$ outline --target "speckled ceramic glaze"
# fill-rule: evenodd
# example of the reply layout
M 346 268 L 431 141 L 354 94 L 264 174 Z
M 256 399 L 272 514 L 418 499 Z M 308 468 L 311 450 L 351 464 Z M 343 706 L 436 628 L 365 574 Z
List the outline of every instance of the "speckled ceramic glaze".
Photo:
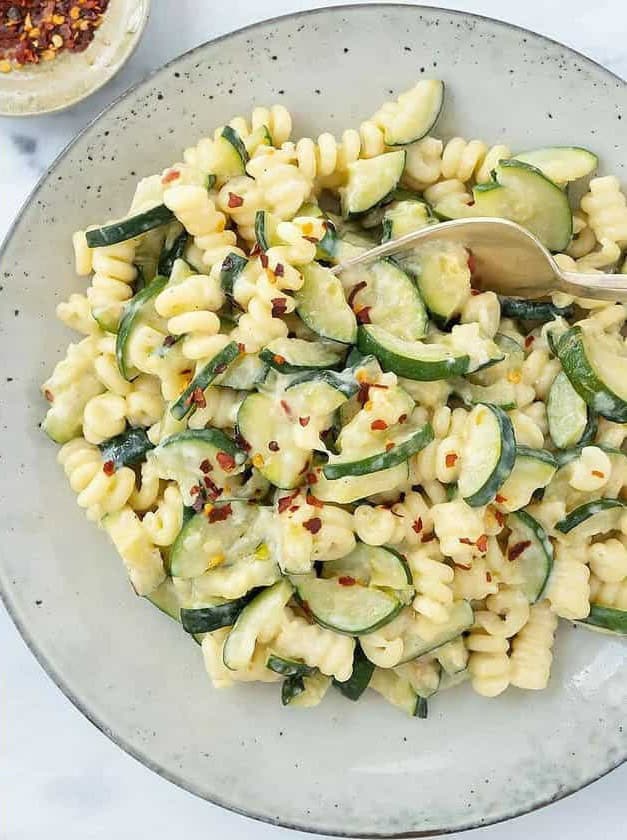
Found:
M 62 110 L 80 101 L 100 88 L 118 72 L 133 52 L 143 32 L 148 16 L 150 0 L 110 0 L 107 11 L 93 41 L 85 51 L 80 53 L 61 52 L 55 60 L 25 67 L 7 74 L 0 74 L 0 114 L 10 116 L 29 116 Z
M 389 5 L 332 9 L 266 22 L 201 47 L 172 63 L 122 99 L 80 137 L 53 168 L 18 221 L 2 257 L 0 332 L 1 381 L 0 580 L 8 608 L 37 657 L 66 694 L 99 728 L 146 765 L 202 797 L 263 820 L 327 833 L 377 836 L 430 834 L 488 823 L 522 813 L 574 791 L 624 761 L 627 745 L 622 726 L 627 698 L 627 650 L 620 641 L 568 627 L 560 629 L 550 690 L 537 694 L 514 691 L 489 702 L 463 688 L 433 700 L 428 721 L 410 720 L 372 695 L 353 705 L 334 692 L 311 713 L 281 709 L 276 687 L 244 686 L 225 693 L 214 691 L 205 675 L 199 649 L 174 623 L 132 594 L 121 564 L 105 536 L 85 520 L 55 459 L 56 449 L 37 428 L 45 409 L 38 385 L 64 351 L 70 336 L 54 317 L 56 303 L 85 286 L 73 273 L 70 235 L 75 228 L 123 213 L 137 180 L 180 158 L 182 148 L 230 117 L 260 104 L 281 101 L 294 112 L 297 134 L 352 126 L 420 76 L 441 76 L 448 86 L 445 110 L 437 130 L 446 138 L 457 131 L 522 148 L 553 143 L 588 145 L 600 154 L 603 169 L 625 179 L 626 86 L 608 72 L 561 46 L 511 26 L 452 12 Z

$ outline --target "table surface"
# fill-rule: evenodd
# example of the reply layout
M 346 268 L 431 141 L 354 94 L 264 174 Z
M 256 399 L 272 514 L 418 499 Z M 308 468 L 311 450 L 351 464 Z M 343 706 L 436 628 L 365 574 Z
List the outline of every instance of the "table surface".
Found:
M 27 649 L 4 611 L 0 606 L 0 680 L 2 687 L 2 737 L 0 749 L 0 840 L 38 840 L 43 836 L 68 840 L 134 840 L 138 834 L 156 840 L 170 840 L 173 826 L 181 838 L 193 829 L 196 834 L 255 840 L 297 838 L 298 833 L 252 822 L 204 802 L 179 789 L 144 768 L 89 724 L 46 676 Z M 65 144 L 112 99 L 150 70 L 196 44 L 261 19 L 313 6 L 334 5 L 323 0 L 302 0 L 233 0 L 224 6 L 189 0 L 153 0 L 153 12 L 141 45 L 121 74 L 94 97 L 64 114 L 25 120 L 0 118 L 1 239 L 31 188 Z M 568 0 L 531 0 L 516 4 L 493 0 L 454 3 L 456 8 L 502 18 L 545 34 L 578 49 L 627 79 L 627 8 L 622 0 Z M 581 792 L 547 808 L 505 824 L 463 834 L 465 840 L 508 840 L 595 835 L 601 840 L 622 840 L 627 809 L 624 798 L 627 770 L 626 765 Z M 425 0 L 423 5 L 440 5 Z

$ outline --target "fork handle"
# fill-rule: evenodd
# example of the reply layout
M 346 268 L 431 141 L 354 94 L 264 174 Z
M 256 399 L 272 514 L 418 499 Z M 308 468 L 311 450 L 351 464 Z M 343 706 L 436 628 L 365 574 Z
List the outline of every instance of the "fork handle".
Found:
M 560 290 L 578 297 L 583 297 L 622 303 L 627 303 L 627 274 L 586 274 L 574 272 L 561 271 L 560 276 L 562 280 Z

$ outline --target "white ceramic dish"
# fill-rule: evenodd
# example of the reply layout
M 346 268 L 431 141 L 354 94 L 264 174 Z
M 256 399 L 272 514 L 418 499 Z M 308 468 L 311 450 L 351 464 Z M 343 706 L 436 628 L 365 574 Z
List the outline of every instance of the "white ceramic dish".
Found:
M 25 67 L 0 76 L 0 115 L 11 116 L 30 116 L 62 110 L 75 104 L 93 93 L 109 81 L 122 67 L 131 56 L 140 39 L 148 19 L 150 0 L 110 0 L 108 9 L 93 41 L 83 53 L 62 52 L 55 60 Z
M 177 626 L 132 594 L 113 548 L 79 512 L 50 444 L 37 427 L 45 409 L 37 386 L 67 345 L 68 335 L 54 317 L 56 302 L 83 286 L 72 272 L 71 232 L 87 222 L 114 217 L 126 206 L 138 177 L 163 168 L 192 140 L 238 112 L 248 112 L 254 104 L 281 101 L 293 110 L 298 133 L 352 125 L 425 72 L 446 79 L 449 94 L 438 132 L 447 137 L 458 131 L 521 148 L 550 143 L 587 144 L 600 153 L 603 169 L 625 179 L 625 159 L 619 133 L 627 116 L 626 84 L 587 59 L 530 32 L 465 14 L 406 6 L 381 5 L 327 9 L 262 23 L 201 47 L 170 64 L 118 101 L 71 145 L 33 195 L 14 228 L 2 255 L 0 330 L 2 437 L 0 443 L 0 584 L 7 607 L 35 655 L 68 697 L 114 741 L 155 771 L 202 797 L 262 820 L 319 832 L 364 836 L 415 836 L 452 831 L 505 819 L 567 795 L 618 765 L 627 757 L 624 710 L 627 699 L 627 650 L 620 641 L 567 627 L 560 633 L 550 690 L 535 695 L 514 690 L 489 703 L 462 689 L 433 702 L 428 721 L 409 720 L 373 696 L 355 706 L 334 694 L 313 712 L 283 711 L 272 688 L 245 685 L 226 693 L 212 690 L 198 651 Z

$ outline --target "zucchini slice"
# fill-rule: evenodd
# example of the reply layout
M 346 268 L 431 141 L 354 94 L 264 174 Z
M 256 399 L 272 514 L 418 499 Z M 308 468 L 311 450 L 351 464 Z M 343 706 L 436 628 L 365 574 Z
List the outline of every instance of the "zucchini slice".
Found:
M 557 463 L 553 455 L 548 451 L 517 445 L 515 462 L 510 475 L 501 486 L 496 496 L 496 504 L 499 509 L 505 512 L 512 512 L 517 511 L 529 504 L 534 492 L 539 489 L 546 487 L 551 481 L 557 470 Z
M 235 300 L 235 293 L 237 282 L 240 276 L 250 264 L 250 261 L 245 257 L 234 252 L 227 254 L 222 263 L 220 270 L 220 284 L 223 292 L 230 301 L 237 303 Z
M 444 101 L 444 83 L 440 80 L 422 79 L 412 89 L 400 95 L 396 101 L 387 103 L 373 116 L 373 121 L 383 129 L 386 145 L 391 146 L 410 144 L 426 136 L 435 124 L 441 112 Z
M 275 653 L 270 653 L 265 666 L 276 673 L 286 677 L 298 677 L 309 676 L 316 672 L 316 668 L 307 665 L 303 662 L 296 660 L 288 659 Z
M 392 670 L 375 668 L 369 682 L 369 687 L 381 695 L 390 703 L 403 711 L 411 717 L 426 717 L 426 701 L 416 693 L 409 680 L 400 676 Z
M 509 514 L 506 524 L 511 530 L 508 540 L 507 549 L 507 556 L 509 560 L 515 563 L 523 578 L 521 590 L 531 604 L 535 603 L 542 598 L 550 576 L 553 565 L 553 547 L 542 525 L 523 509 Z
M 361 476 L 346 476 L 340 479 L 330 480 L 320 473 L 314 486 L 313 491 L 316 497 L 322 501 L 340 504 L 349 504 L 372 495 L 389 492 L 402 486 L 407 481 L 409 473 L 407 461 L 394 467 L 382 471 Z
M 353 701 L 358 701 L 368 686 L 375 668 L 374 664 L 366 657 L 358 642 L 356 642 L 353 659 L 353 668 L 352 673 L 347 681 L 341 682 L 334 678 L 333 683 L 345 697 Z
M 154 309 L 154 298 L 164 289 L 168 282 L 168 278 L 158 275 L 150 284 L 132 298 L 125 306 L 119 324 L 116 340 L 116 358 L 120 372 L 125 379 L 129 380 L 133 377 L 133 372 L 128 362 L 127 353 L 129 339 L 133 331 L 142 324 L 156 320 L 162 324 Z
M 219 177 L 221 184 L 234 177 L 246 174 L 246 167 L 249 157 L 246 147 L 236 130 L 228 125 L 223 128 L 221 135 L 214 141 L 212 151 L 212 164 L 213 170 L 212 174 Z
M 288 580 L 282 579 L 253 598 L 240 613 L 224 644 L 223 651 L 223 663 L 229 670 L 241 670 L 248 666 L 254 654 L 257 640 L 262 633 L 268 634 L 269 628 L 274 625 L 278 626 L 282 617 L 283 610 L 293 593 L 293 589 Z
M 469 356 L 456 354 L 453 350 L 443 344 L 428 344 L 418 341 L 404 341 L 381 327 L 374 325 L 363 325 L 359 327 L 357 343 L 361 353 L 374 355 L 379 361 L 384 370 L 391 371 L 404 378 L 421 381 L 434 381 L 462 375 L 468 371 L 470 362 Z
M 426 447 L 434 438 L 433 430 L 429 423 L 417 426 L 410 422 L 406 425 L 401 425 L 392 429 L 381 450 L 365 457 L 348 461 L 351 456 L 339 455 L 331 455 L 328 462 L 323 468 L 324 477 L 331 480 L 342 478 L 346 476 L 363 476 L 392 468 L 409 460 L 412 455 Z
M 428 310 L 441 321 L 447 322 L 460 313 L 471 292 L 471 273 L 468 264 L 468 251 L 459 243 L 434 243 L 420 249 L 416 255 L 401 261 L 416 278 L 421 295 Z
M 262 251 L 267 251 L 271 248 L 280 245 L 281 241 L 277 233 L 277 227 L 280 220 L 269 212 L 264 210 L 257 210 L 255 217 L 255 237 L 258 244 Z
M 591 604 L 588 617 L 577 622 L 591 627 L 601 629 L 610 633 L 623 636 L 627 635 L 627 611 L 620 610 L 615 608 L 608 607 L 598 604 Z
M 237 342 L 230 342 L 197 372 L 191 382 L 172 406 L 170 412 L 176 419 L 181 420 L 196 410 L 197 404 L 195 397 L 199 392 L 204 392 L 220 374 L 226 370 L 228 365 L 240 355 L 240 351 Z
M 404 644 L 402 662 L 401 664 L 413 660 L 439 648 L 457 638 L 474 624 L 474 615 L 470 602 L 462 600 L 454 603 L 447 622 L 437 626 L 438 632 L 426 638 L 421 637 L 414 632 L 404 635 L 403 640 Z
M 546 406 L 549 431 L 552 441 L 558 449 L 567 449 L 581 444 L 584 439 L 590 437 L 590 431 L 594 434 L 596 423 L 592 422 L 593 430 L 590 429 L 591 421 L 595 421 L 595 414 L 591 412 L 583 398 L 576 391 L 565 373 L 561 371 L 551 385 Z
M 420 199 L 407 199 L 394 202 L 387 207 L 383 215 L 382 226 L 382 243 L 400 238 L 402 236 L 420 229 L 434 222 L 429 205 Z
M 365 587 L 358 584 L 344 585 L 337 579 L 324 579 L 306 576 L 303 580 L 295 579 L 295 587 L 297 596 L 317 623 L 326 628 L 346 635 L 364 635 L 374 631 L 391 621 L 404 605 L 390 592 L 375 588 Z
M 542 172 L 549 179 L 560 186 L 587 176 L 593 172 L 598 166 L 598 158 L 595 154 L 584 148 L 567 146 L 554 146 L 550 147 L 543 147 L 516 154 L 515 159 L 523 163 L 529 164 Z
M 551 301 L 535 300 L 530 300 L 508 297 L 500 297 L 501 313 L 502 317 L 506 317 L 521 320 L 548 322 L 558 317 L 565 318 L 573 317 L 573 306 L 557 307 Z
M 204 488 L 215 486 L 219 490 L 227 485 L 230 479 L 243 471 L 246 460 L 246 452 L 239 448 L 232 439 L 220 430 L 211 428 L 196 430 L 187 430 L 171 436 L 164 440 L 148 454 L 148 459 L 153 462 L 161 478 L 175 480 L 179 484 L 185 505 L 192 506 L 204 492 Z M 220 494 L 214 489 L 207 496 L 217 498 Z
M 212 632 L 223 627 L 232 626 L 242 610 L 251 599 L 250 594 L 237 599 L 219 604 L 197 608 L 180 608 L 180 620 L 185 630 L 191 634 Z
M 150 230 L 168 223 L 174 219 L 174 213 L 162 203 L 146 211 L 107 225 L 86 231 L 87 244 L 89 248 L 106 247 L 134 238 Z
M 178 593 L 171 578 L 167 577 L 158 587 L 145 597 L 159 610 L 177 622 L 181 623 L 180 608 L 180 601 Z
M 129 428 L 124 432 L 103 442 L 99 447 L 104 463 L 111 462 L 116 470 L 123 466 L 131 466 L 143 462 L 147 453 L 154 447 L 143 428 Z
M 516 391 L 513 383 L 507 380 L 488 385 L 475 384 L 463 379 L 458 379 L 453 384 L 453 391 L 465 404 L 470 406 L 485 403 L 497 405 L 505 411 L 514 410 L 517 406 Z
M 362 586 L 373 586 L 379 588 L 387 588 L 399 591 L 413 590 L 413 581 L 410 570 L 406 561 L 401 554 L 387 547 L 377 547 L 368 545 L 364 543 L 358 543 L 354 550 L 344 557 L 322 563 L 322 578 L 336 578 L 347 577 L 352 579 Z
M 383 201 L 398 185 L 404 169 L 406 154 L 404 150 L 398 150 L 369 158 L 356 160 L 347 166 L 347 184 L 340 189 L 340 194 L 343 218 L 348 218 L 364 214 Z
M 605 533 L 618 527 L 625 508 L 625 502 L 619 499 L 611 498 L 604 498 L 585 503 L 572 510 L 561 520 L 555 525 L 556 529 L 563 533 L 568 533 L 582 540 L 589 538 L 600 533 Z
M 331 683 L 331 678 L 315 670 L 309 675 L 288 677 L 283 683 L 281 695 L 283 705 L 289 705 L 293 707 L 310 708 L 319 704 L 324 697 Z
M 579 326 L 574 326 L 560 338 L 557 348 L 558 355 L 563 368 L 574 389 L 590 408 L 608 419 L 618 423 L 627 423 L 627 352 L 622 341 L 600 332 L 587 330 Z
M 357 322 L 354 314 L 346 301 L 340 280 L 327 269 L 314 262 L 303 267 L 302 272 L 304 283 L 295 295 L 298 315 L 309 328 L 322 337 L 345 344 L 354 344 L 357 336 Z
M 268 367 L 261 359 L 259 354 L 242 354 L 231 362 L 223 373 L 217 375 L 212 385 L 230 389 L 247 391 L 253 390 L 264 382 L 268 373 Z
M 509 336 L 498 332 L 494 337 L 494 342 L 505 357 L 502 361 L 486 366 L 472 373 L 471 381 L 483 386 L 502 385 L 506 382 L 514 384 L 521 381 L 523 364 L 525 360 L 525 351 L 521 344 Z M 499 404 L 499 402 L 491 400 L 485 401 Z
M 312 342 L 294 338 L 278 338 L 269 343 L 259 354 L 261 361 L 280 373 L 289 374 L 296 374 L 309 370 L 330 370 L 340 366 L 345 352 L 345 347 L 339 348 L 331 344 L 322 342 Z
M 344 271 L 342 277 L 342 283 L 345 289 L 350 288 L 348 298 L 359 319 L 368 318 L 367 323 L 377 325 L 400 338 L 408 341 L 420 339 L 425 335 L 428 321 L 426 310 L 419 293 L 409 276 L 391 260 L 381 260 L 367 266 L 362 266 Z
M 467 433 L 462 452 L 458 489 L 467 504 L 473 507 L 484 506 L 492 501 L 512 471 L 516 456 L 516 446 L 514 433 L 511 421 L 505 412 L 497 406 L 480 404 L 471 411 L 467 420 Z
M 183 229 L 171 240 L 167 238 L 160 255 L 157 267 L 157 274 L 169 278 L 175 262 L 184 257 L 185 251 L 190 237 L 187 230 Z
M 533 166 L 514 160 L 500 161 L 493 174 L 495 181 L 475 186 L 473 190 L 474 204 L 462 205 L 457 201 L 444 200 L 433 208 L 438 215 L 450 218 L 475 216 L 505 218 L 521 224 L 537 236 L 547 249 L 556 252 L 566 250 L 572 235 L 572 214 L 567 195 L 554 183 Z

